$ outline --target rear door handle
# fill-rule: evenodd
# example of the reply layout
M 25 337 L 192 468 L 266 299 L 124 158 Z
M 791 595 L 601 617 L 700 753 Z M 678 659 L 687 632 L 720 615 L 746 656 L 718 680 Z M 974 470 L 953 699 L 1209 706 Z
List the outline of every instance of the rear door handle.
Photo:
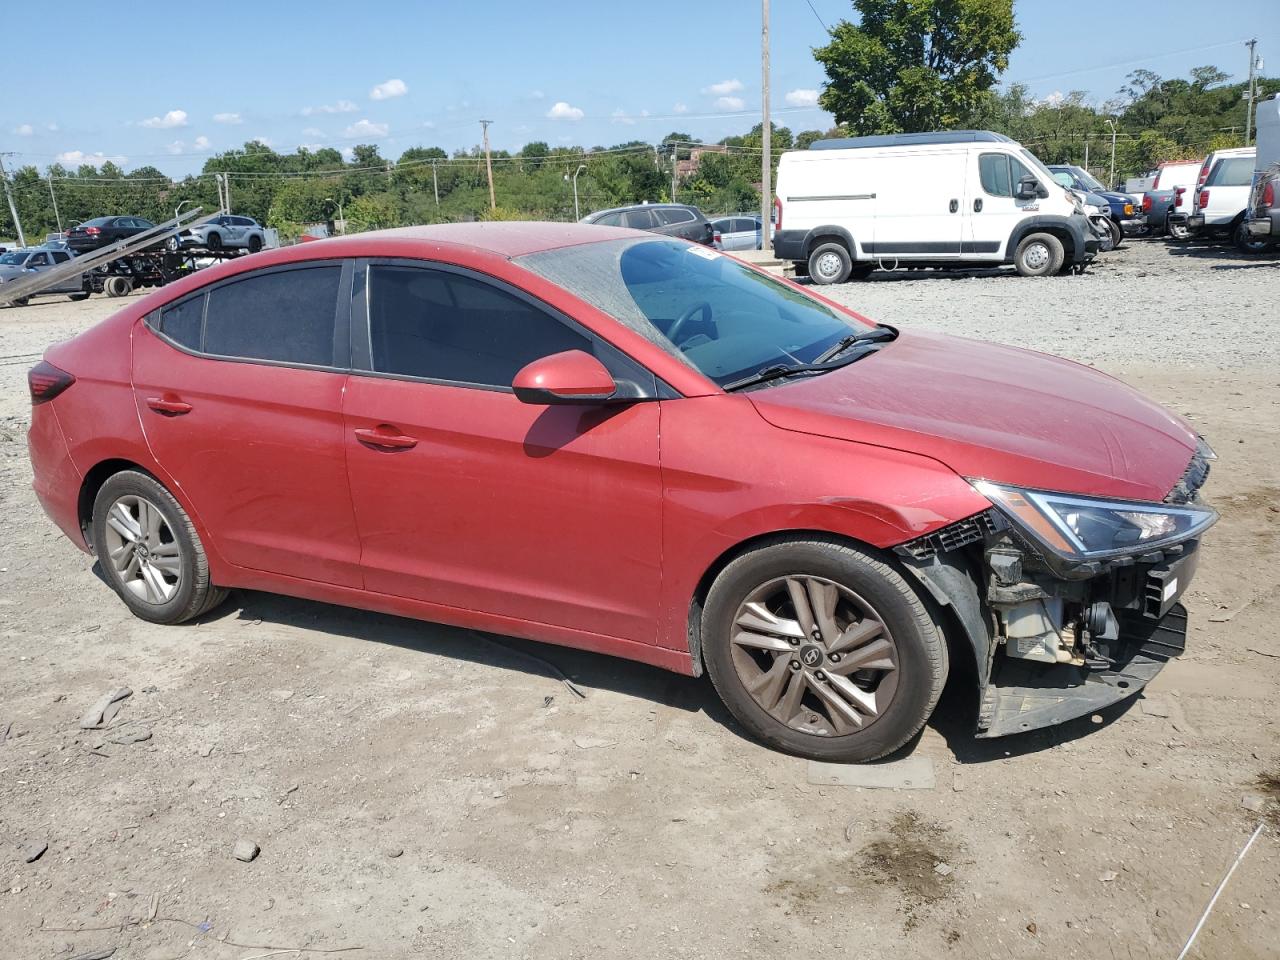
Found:
M 974 212 L 981 212 L 983 208 L 983 202 L 982 198 L 975 198 L 973 202 L 973 208 Z
M 370 446 L 388 449 L 408 449 L 416 446 L 418 442 L 416 438 L 392 432 L 396 429 L 388 425 L 382 425 L 377 429 L 359 428 L 354 431 L 355 436 L 360 442 Z
M 958 212 L 959 202 L 957 199 L 951 199 L 949 205 L 949 212 L 954 213 Z
M 190 412 L 193 408 L 191 404 L 178 400 L 165 397 L 149 397 L 146 402 L 149 408 L 164 415 L 173 416 L 183 415 Z

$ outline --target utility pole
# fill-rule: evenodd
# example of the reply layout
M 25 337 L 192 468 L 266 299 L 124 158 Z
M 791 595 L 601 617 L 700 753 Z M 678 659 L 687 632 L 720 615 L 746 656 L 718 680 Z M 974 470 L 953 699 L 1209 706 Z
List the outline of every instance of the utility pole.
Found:
M 671 203 L 676 203 L 677 180 L 678 168 L 678 147 L 679 141 L 671 141 L 672 163 Z
M 1111 151 L 1110 174 L 1110 180 L 1107 187 L 1114 187 L 1115 181 L 1116 149 L 1117 130 L 1114 118 L 1105 118 L 1111 129 Z
M 1089 163 L 1089 142 L 1086 136 L 1084 147 L 1084 161 L 1083 165 L 1085 170 L 1088 171 Z
M 58 232 L 63 233 L 62 224 L 54 190 L 52 177 L 50 176 L 48 180 L 50 196 L 54 211 Z
M 1255 50 L 1257 42 L 1255 37 L 1245 43 L 1249 50 L 1249 58 L 1248 81 L 1245 95 L 1247 99 L 1247 109 L 1244 145 L 1249 147 L 1252 137 L 1252 129 L 1255 92 L 1255 75 L 1256 61 Z
M 4 156 L 15 156 L 11 153 L 7 154 L 0 153 L 0 180 L 3 184 L 5 194 L 20 246 L 26 248 L 26 241 L 15 204 L 11 193 L 7 173 L 2 162 Z
M 433 161 L 432 165 L 433 183 L 433 190 L 437 209 L 439 206 L 439 194 L 438 189 L 437 166 L 436 162 Z
M 770 81 L 769 0 L 762 0 L 762 137 L 761 230 L 760 250 L 767 250 L 770 245 L 770 223 L 772 207 L 771 158 Z
M 491 161 L 491 157 L 488 134 L 488 126 L 494 121 L 488 120 L 480 120 L 483 133 L 483 143 L 485 152 L 489 191 L 491 204 L 491 209 L 496 210 L 496 202 L 494 190 Z

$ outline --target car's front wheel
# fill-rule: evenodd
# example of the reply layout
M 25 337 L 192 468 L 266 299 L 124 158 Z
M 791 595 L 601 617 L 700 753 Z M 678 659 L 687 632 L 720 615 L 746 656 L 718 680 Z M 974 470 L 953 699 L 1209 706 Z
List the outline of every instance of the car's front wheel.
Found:
M 211 584 L 206 555 L 194 526 L 178 501 L 154 478 L 139 471 L 128 470 L 112 475 L 102 486 L 95 499 L 92 521 L 93 542 L 104 576 L 131 611 L 140 618 L 157 623 L 176 624 L 201 615 L 225 600 L 226 591 Z
M 720 572 L 709 593 L 702 620 L 703 654 L 713 685 L 735 718 L 758 739 L 786 752 L 824 761 L 861 762 L 877 759 L 900 748 L 921 729 L 938 701 L 948 670 L 946 646 L 921 598 L 899 572 L 876 556 L 842 543 L 822 540 L 778 540 L 743 554 Z
M 820 245 L 812 251 L 808 260 L 808 273 L 813 282 L 820 284 L 842 283 L 849 277 L 853 264 L 849 251 L 840 242 L 828 242 Z

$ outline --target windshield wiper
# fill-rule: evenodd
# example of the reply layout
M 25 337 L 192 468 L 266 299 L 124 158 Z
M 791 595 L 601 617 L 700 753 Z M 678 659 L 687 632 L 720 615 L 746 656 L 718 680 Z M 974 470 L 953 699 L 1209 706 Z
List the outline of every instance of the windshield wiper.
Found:
M 730 392 L 746 387 L 789 376 L 807 373 L 822 373 L 841 368 L 859 360 L 882 348 L 882 343 L 876 342 L 858 341 L 867 343 L 867 349 L 854 355 L 835 361 L 818 362 L 798 364 L 776 364 L 763 368 L 755 373 L 723 386 L 723 390 Z
M 821 364 L 833 359 L 854 345 L 860 343 L 878 343 L 891 341 L 897 337 L 898 331 L 894 328 L 880 323 L 874 329 L 843 337 L 815 359 L 813 364 Z

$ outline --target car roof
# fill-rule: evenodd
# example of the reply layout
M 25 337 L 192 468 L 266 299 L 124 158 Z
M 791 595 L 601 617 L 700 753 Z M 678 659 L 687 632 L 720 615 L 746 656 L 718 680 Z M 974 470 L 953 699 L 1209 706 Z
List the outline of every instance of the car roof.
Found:
M 690 210 L 698 213 L 702 213 L 696 206 L 677 203 L 643 203 L 627 205 L 595 211 L 587 216 L 595 217 L 612 213 L 640 209 L 675 209 Z

